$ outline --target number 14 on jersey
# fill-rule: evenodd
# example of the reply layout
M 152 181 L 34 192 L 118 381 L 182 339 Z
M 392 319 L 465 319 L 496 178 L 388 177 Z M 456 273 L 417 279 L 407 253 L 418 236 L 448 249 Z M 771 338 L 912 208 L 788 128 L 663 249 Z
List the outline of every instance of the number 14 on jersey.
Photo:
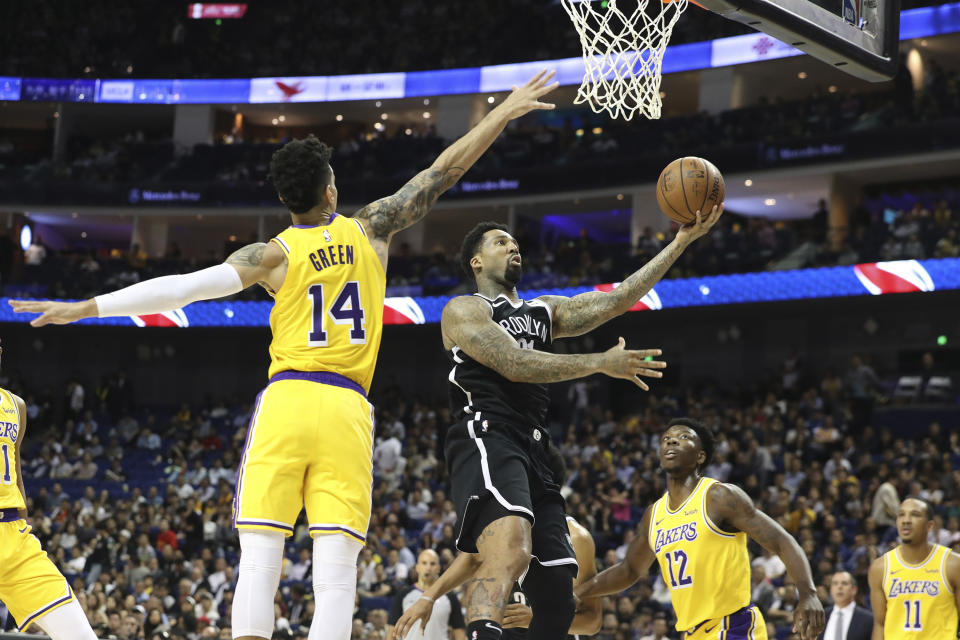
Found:
M 350 325 L 349 338 L 350 344 L 366 344 L 366 333 L 364 325 L 365 314 L 360 297 L 358 281 L 348 281 L 336 295 L 332 296 L 333 302 L 327 310 L 325 306 L 324 284 L 315 284 L 309 287 L 308 293 L 312 306 L 312 313 L 311 330 L 308 335 L 308 345 L 312 347 L 323 347 L 328 346 L 328 335 L 325 329 L 325 322 L 328 317 L 336 325 Z

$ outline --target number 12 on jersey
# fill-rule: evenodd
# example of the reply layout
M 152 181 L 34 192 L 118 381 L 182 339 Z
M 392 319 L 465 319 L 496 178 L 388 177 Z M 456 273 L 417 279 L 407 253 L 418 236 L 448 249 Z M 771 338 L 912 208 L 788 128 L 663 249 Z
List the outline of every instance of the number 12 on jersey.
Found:
M 683 550 L 675 550 L 672 554 L 668 551 L 665 556 L 667 561 L 670 581 L 672 589 L 678 589 L 691 586 L 693 581 L 692 576 L 686 575 L 688 557 Z M 675 578 L 674 562 L 678 563 Z
M 324 284 L 312 284 L 308 290 L 308 296 L 312 305 L 311 330 L 308 335 L 308 345 L 312 347 L 323 347 L 328 346 L 328 336 L 325 327 L 325 321 L 328 316 L 334 324 L 352 326 L 349 333 L 349 344 L 366 344 L 366 334 L 364 326 L 365 314 L 360 298 L 358 281 L 348 281 L 334 297 L 329 309 L 325 309 Z

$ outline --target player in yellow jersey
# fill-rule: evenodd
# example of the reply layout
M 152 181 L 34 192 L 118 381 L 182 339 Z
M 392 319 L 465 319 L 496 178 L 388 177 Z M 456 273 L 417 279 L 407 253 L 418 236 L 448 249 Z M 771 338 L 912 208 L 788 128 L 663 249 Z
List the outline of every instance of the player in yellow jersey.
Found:
M 624 560 L 574 590 L 579 599 L 620 592 L 634 584 L 656 560 L 669 590 L 677 619 L 676 627 L 686 640 L 767 640 L 766 626 L 758 608 L 751 604 L 751 570 L 747 548 L 747 536 L 781 557 L 800 592 L 794 620 L 794 630 L 804 640 L 813 640 L 825 627 L 824 612 L 817 596 L 809 564 L 797 542 L 777 523 L 756 508 L 747 494 L 737 486 L 720 482 L 702 475 L 701 470 L 710 463 L 714 448 L 714 437 L 709 428 L 690 418 L 678 418 L 670 422 L 660 441 L 660 463 L 667 475 L 667 493 L 645 512 L 640 529 L 648 535 L 639 535 L 630 543 Z
M 54 640 L 76 639 L 96 640 L 96 636 L 66 579 L 47 556 L 27 522 L 26 497 L 21 468 L 21 451 L 26 429 L 26 408 L 23 399 L 0 387 L 0 602 L 6 605 L 23 632 L 35 623 Z
M 258 397 L 239 470 L 234 511 L 242 551 L 231 621 L 235 638 L 271 638 L 274 625 L 273 602 L 280 576 L 284 537 L 290 535 L 304 505 L 314 542 L 314 586 L 316 609 L 309 639 L 347 640 L 350 636 L 356 577 L 356 558 L 364 542 L 371 508 L 373 409 L 366 399 L 380 343 L 388 248 L 392 235 L 422 219 L 443 192 L 452 187 L 502 132 L 509 121 L 534 110 L 554 108 L 539 99 L 558 86 L 545 70 L 514 91 L 465 135 L 440 154 L 436 161 L 393 195 L 364 206 L 350 219 L 336 214 L 337 196 L 329 148 L 314 138 L 290 142 L 273 155 L 269 173 L 280 199 L 291 212 L 293 225 L 267 243 L 254 243 L 235 252 L 224 264 L 190 274 L 152 279 L 113 293 L 78 303 L 11 301 L 14 311 L 42 313 L 32 325 L 63 324 L 91 317 L 137 315 L 173 310 L 195 301 L 231 295 L 258 283 L 276 298 L 270 319 L 272 332 L 270 382 Z
M 874 618 L 872 640 L 917 640 L 934 639 L 953 640 L 957 639 L 958 615 L 960 608 L 960 556 L 946 547 L 928 542 L 928 536 L 934 526 L 934 513 L 930 505 L 922 499 L 908 498 L 899 505 L 897 527 L 901 544 L 874 561 L 869 570 L 870 595 Z

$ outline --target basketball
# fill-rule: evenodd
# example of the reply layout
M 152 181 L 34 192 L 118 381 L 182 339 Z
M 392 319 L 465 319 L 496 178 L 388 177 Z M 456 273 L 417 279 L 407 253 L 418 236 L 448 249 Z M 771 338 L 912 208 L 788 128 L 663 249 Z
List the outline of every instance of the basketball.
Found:
M 684 157 L 673 161 L 662 171 L 657 184 L 657 202 L 663 213 L 673 220 L 681 224 L 695 223 L 697 210 L 701 211 L 701 219 L 705 219 L 714 206 L 722 203 L 725 196 L 725 185 L 723 177 L 717 168 L 707 160 L 697 157 Z

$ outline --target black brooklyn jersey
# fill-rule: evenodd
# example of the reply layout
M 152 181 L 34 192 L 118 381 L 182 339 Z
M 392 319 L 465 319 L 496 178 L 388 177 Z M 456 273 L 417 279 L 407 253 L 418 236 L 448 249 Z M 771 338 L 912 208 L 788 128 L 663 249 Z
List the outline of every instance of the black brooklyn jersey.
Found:
M 495 417 L 519 426 L 543 426 L 546 416 L 549 399 L 546 386 L 542 384 L 512 382 L 495 371 L 475 361 L 455 345 L 450 352 L 453 367 L 448 377 L 451 412 L 457 421 L 467 417 L 472 418 L 478 411 L 485 416 Z M 546 303 L 536 299 L 514 303 L 502 294 L 495 301 L 475 293 L 491 306 L 492 319 L 502 327 L 517 341 L 521 348 L 552 352 L 552 324 L 550 310 Z

